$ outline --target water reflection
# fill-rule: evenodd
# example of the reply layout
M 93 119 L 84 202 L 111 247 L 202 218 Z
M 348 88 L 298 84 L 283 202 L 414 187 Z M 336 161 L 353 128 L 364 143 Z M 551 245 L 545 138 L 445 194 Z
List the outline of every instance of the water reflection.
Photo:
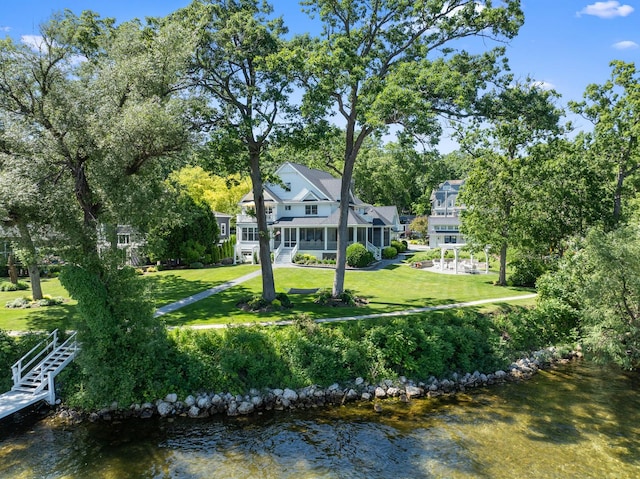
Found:
M 53 427 L 46 420 L 13 428 L 4 425 L 0 430 L 0 478 L 6 478 L 336 478 L 498 478 L 637 477 L 640 464 L 640 400 L 637 393 L 640 382 L 637 375 L 624 374 L 612 369 L 604 370 L 590 364 L 579 364 L 541 373 L 526 383 L 505 385 L 442 399 L 384 403 L 382 413 L 374 413 L 370 404 L 359 404 L 341 408 L 285 413 L 271 413 L 248 418 L 193 420 L 189 419 L 136 421 L 110 425 L 88 424 L 73 428 Z

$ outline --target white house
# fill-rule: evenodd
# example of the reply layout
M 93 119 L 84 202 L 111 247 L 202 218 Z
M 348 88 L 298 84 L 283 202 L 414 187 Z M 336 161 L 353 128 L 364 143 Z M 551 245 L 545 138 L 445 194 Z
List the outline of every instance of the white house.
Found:
M 461 244 L 465 243 L 465 239 L 460 233 L 460 213 L 465 209 L 464 205 L 458 203 L 457 199 L 460 189 L 464 183 L 464 180 L 449 180 L 440 184 L 437 189 L 434 189 L 431 195 L 431 213 L 428 219 L 428 224 L 429 246 L 435 248 L 450 244 Z
M 287 162 L 279 167 L 275 174 L 281 179 L 281 184 L 264 184 L 264 196 L 270 235 L 270 247 L 276 263 L 290 262 L 296 253 L 311 254 L 320 259 L 335 259 L 336 255 L 341 180 L 326 172 Z M 349 199 L 350 209 L 348 221 L 349 243 L 361 242 L 380 260 L 382 248 L 389 245 L 401 229 L 398 212 L 395 206 L 376 207 L 363 203 L 351 192 Z M 252 258 L 258 247 L 258 232 L 256 218 L 251 214 L 254 206 L 253 194 L 249 193 L 240 202 L 242 213 L 237 216 L 236 232 L 237 242 L 236 253 L 244 259 Z

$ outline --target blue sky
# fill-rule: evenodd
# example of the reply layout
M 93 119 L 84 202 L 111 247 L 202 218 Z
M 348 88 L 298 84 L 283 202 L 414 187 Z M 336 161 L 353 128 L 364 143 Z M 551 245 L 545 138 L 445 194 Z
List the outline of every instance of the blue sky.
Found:
M 562 105 L 571 100 L 580 100 L 587 85 L 591 83 L 603 83 L 611 76 L 609 64 L 613 59 L 634 62 L 640 57 L 640 0 L 609 1 L 577 0 L 522 0 L 525 17 L 525 23 L 518 36 L 507 45 L 507 51 L 512 71 L 521 79 L 529 76 L 552 87 L 562 95 Z M 191 0 L 22 0 L 18 1 L 4 0 L 0 13 L 0 36 L 9 35 L 17 39 L 24 35 L 38 35 L 38 25 L 47 20 L 53 12 L 67 8 L 78 14 L 84 9 L 91 9 L 103 16 L 115 17 L 119 21 L 150 16 L 162 16 L 189 4 Z M 277 15 L 282 15 L 291 33 L 317 32 L 319 27 L 301 13 L 297 0 L 271 0 Z M 580 119 L 571 119 L 579 123 Z

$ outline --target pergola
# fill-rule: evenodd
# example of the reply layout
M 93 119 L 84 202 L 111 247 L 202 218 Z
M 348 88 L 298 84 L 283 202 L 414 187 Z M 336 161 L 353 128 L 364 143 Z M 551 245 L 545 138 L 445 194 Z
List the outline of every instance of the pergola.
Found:
M 467 246 L 465 244 L 450 243 L 448 244 L 444 244 L 440 246 L 441 252 L 440 267 L 440 271 L 444 271 L 444 258 L 446 251 L 450 250 L 454 250 L 454 273 L 457 274 L 458 272 L 458 268 L 459 250 Z M 488 253 L 490 248 L 489 246 L 485 246 L 484 250 L 485 256 L 485 274 L 489 272 L 489 257 Z M 471 261 L 473 265 L 473 254 L 471 254 Z

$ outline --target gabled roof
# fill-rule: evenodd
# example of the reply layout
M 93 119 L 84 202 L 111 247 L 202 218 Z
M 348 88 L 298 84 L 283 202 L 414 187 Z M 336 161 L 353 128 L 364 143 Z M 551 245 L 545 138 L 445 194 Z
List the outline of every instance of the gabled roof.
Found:
M 446 196 L 457 195 L 459 191 L 465 180 L 448 180 L 439 184 L 438 188 L 434 189 L 431 194 L 430 199 L 432 201 L 436 199 L 443 201 Z
M 283 201 L 266 185 L 264 185 L 263 188 L 264 197 L 265 201 L 270 201 L 279 203 Z M 240 202 L 240 203 L 245 204 L 252 203 L 254 202 L 253 191 L 251 191 L 244 195 Z

